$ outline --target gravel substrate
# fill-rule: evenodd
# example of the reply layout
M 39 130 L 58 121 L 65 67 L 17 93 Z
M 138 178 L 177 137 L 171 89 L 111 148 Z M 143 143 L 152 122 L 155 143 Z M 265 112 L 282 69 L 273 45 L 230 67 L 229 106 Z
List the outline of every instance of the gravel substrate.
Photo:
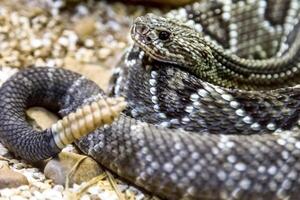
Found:
M 0 84 L 7 80 L 10 76 L 22 68 L 30 66 L 43 66 L 64 67 L 82 73 L 95 81 L 103 87 L 106 87 L 111 70 L 118 62 L 129 42 L 129 28 L 134 18 L 150 11 L 160 14 L 160 10 L 138 6 L 130 6 L 119 3 L 110 4 L 104 1 L 83 1 L 79 3 L 75 1 L 27 0 L 5 0 L 0 2 Z M 11 189 L 6 188 L 0 190 L 0 199 L 11 199 L 15 200 L 32 199 L 62 199 L 103 200 L 126 199 L 144 199 L 146 196 L 133 187 L 116 180 L 119 193 L 115 191 L 106 177 L 89 186 L 90 183 L 75 184 L 69 188 L 53 184 L 51 180 L 47 179 L 39 169 L 14 157 L 4 146 L 0 144 L 0 161 L 6 162 L 11 169 L 26 176 L 30 184 Z

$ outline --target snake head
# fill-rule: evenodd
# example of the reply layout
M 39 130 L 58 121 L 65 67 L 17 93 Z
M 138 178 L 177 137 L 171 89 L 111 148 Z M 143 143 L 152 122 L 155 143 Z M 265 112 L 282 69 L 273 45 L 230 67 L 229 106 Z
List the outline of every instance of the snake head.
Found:
M 182 23 L 175 21 L 171 19 L 160 17 L 153 14 L 149 14 L 137 18 L 134 23 L 131 29 L 131 36 L 135 43 L 145 51 L 145 53 L 155 60 L 168 63 L 179 65 L 183 67 L 193 67 L 198 66 L 199 62 L 201 62 L 211 56 L 211 52 L 203 39 L 198 32 Z

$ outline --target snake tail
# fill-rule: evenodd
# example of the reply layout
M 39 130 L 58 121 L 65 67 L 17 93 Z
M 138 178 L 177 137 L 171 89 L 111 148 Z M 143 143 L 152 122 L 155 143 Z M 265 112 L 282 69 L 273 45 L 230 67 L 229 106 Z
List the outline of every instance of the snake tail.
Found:
M 126 105 L 123 98 L 107 98 L 99 87 L 95 83 L 76 73 L 67 70 L 42 67 L 21 71 L 10 78 L 0 89 L 0 120 L 2 123 L 0 130 L 1 142 L 17 155 L 28 161 L 36 161 L 46 159 L 59 153 L 64 146 L 71 143 L 94 130 L 99 126 L 112 123 L 115 118 L 117 118 Z M 34 130 L 32 126 L 28 123 L 26 116 L 26 110 L 34 106 L 41 106 L 59 115 L 62 119 L 47 129 L 42 131 Z M 79 88 L 88 84 L 88 89 L 80 90 Z
M 95 101 L 90 104 L 79 108 L 74 112 L 71 113 L 60 120 L 56 123 L 51 126 L 51 131 L 54 135 L 53 137 L 56 145 L 61 149 L 65 147 L 68 144 L 70 144 L 91 132 L 97 128 L 106 124 L 108 125 L 112 123 L 116 117 L 118 117 L 121 112 L 125 109 L 126 105 L 123 98 L 113 98 L 101 99 L 95 102 Z

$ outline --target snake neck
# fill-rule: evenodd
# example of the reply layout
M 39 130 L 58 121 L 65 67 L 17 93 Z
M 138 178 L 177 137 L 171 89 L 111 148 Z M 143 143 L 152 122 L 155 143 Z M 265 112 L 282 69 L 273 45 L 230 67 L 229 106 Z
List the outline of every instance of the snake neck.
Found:
M 233 54 L 214 44 L 206 41 L 199 36 L 193 38 L 198 38 L 194 44 L 186 44 L 186 46 L 189 50 L 180 55 L 185 58 L 185 62 L 179 63 L 174 62 L 174 63 L 203 80 L 211 83 L 217 85 L 228 88 L 236 88 L 250 90 L 254 89 L 259 90 L 263 90 L 274 89 L 283 87 L 296 85 L 299 80 L 300 67 L 298 64 L 298 60 L 300 49 L 300 34 L 298 33 L 296 37 L 295 42 L 287 52 L 280 57 L 275 57 L 268 59 L 262 59 L 264 60 L 242 58 L 234 54 Z M 203 44 L 207 50 L 203 51 Z M 199 45 L 195 44 L 200 40 Z M 165 60 L 172 60 L 170 57 Z

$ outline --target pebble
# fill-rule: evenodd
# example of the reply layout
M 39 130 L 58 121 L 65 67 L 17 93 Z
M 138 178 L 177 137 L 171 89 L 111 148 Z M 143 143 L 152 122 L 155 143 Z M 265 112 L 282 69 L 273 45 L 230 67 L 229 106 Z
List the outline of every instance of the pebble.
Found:
M 11 199 L 16 200 L 26 200 L 28 199 L 23 196 L 18 195 L 14 195 L 10 197 Z
M 90 39 L 86 39 L 84 43 L 86 47 L 91 48 L 95 45 L 94 40 Z
M 27 185 L 23 185 L 18 188 L 20 191 L 25 191 L 29 189 L 30 187 Z
M 20 194 L 22 197 L 29 198 L 32 196 L 31 192 L 28 190 L 24 191 L 21 191 Z
M 100 49 L 98 53 L 98 57 L 101 59 L 105 59 L 112 53 L 110 49 L 106 48 L 101 48 L 103 49 Z
M 36 179 L 38 180 L 41 181 L 45 180 L 45 176 L 39 172 L 35 172 L 35 174 L 34 172 L 32 176 L 35 180 Z
M 69 152 L 78 153 L 78 151 L 75 147 L 74 145 L 70 144 L 68 145 L 64 148 L 63 147 L 62 151 Z
M 129 187 L 128 185 L 120 184 L 119 186 L 118 184 L 118 189 L 122 192 L 126 191 Z
M 85 17 L 81 19 L 75 24 L 75 25 L 74 29 L 77 34 L 82 41 L 83 41 L 88 37 L 90 36 L 96 31 L 95 22 L 96 21 L 95 18 L 91 17 Z
M 17 191 L 18 190 L 12 189 L 5 188 L 5 189 L 0 190 L 0 196 L 3 197 L 9 197 L 14 195 Z
M 63 197 L 61 192 L 51 189 L 46 189 L 48 190 L 44 190 L 42 194 L 43 196 L 48 198 L 51 199 L 62 199 Z
M 144 194 L 139 194 L 135 196 L 135 199 L 138 200 L 142 200 L 146 197 L 145 196 Z
M 99 194 L 100 199 L 107 199 L 114 200 L 118 200 L 118 196 L 114 193 L 107 191 L 104 192 Z
M 19 170 L 27 167 L 27 165 L 23 163 L 17 163 L 13 165 L 14 168 Z
M 20 161 L 16 159 L 12 159 L 11 158 L 10 163 L 15 164 L 21 163 L 20 162 Z
M 5 148 L 0 142 L 0 154 L 1 156 L 5 156 L 9 155 L 9 152 L 7 148 Z M 1 81 L 1 74 L 0 76 L 0 83 Z
M 88 189 L 88 193 L 93 194 L 98 194 L 102 192 L 102 190 L 97 186 L 93 186 Z
M 82 200 L 91 200 L 90 196 L 88 195 L 84 195 L 79 199 Z
M 59 192 L 63 192 L 64 191 L 64 187 L 61 185 L 55 185 L 53 188 L 53 190 L 55 190 Z
M 52 185 L 42 182 L 36 181 L 32 182 L 34 181 L 31 182 L 32 186 L 35 186 L 33 187 L 38 188 L 40 190 L 46 190 L 52 187 Z
M 33 196 L 37 198 L 38 199 L 43 199 L 44 198 L 41 192 L 39 191 L 33 191 Z
M 98 196 L 100 195 L 95 194 L 91 194 L 93 195 L 90 195 L 90 199 L 93 200 L 100 200 L 102 199 Z

